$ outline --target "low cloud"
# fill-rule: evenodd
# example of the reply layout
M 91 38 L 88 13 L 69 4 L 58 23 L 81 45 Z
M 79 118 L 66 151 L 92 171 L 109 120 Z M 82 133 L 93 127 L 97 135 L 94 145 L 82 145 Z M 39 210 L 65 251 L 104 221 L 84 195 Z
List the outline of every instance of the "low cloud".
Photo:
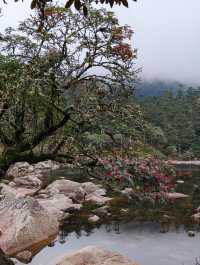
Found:
M 184 83 L 193 84 L 200 84 L 200 75 L 199 71 L 200 67 L 200 18 L 199 14 L 200 8 L 200 0 L 140 0 L 136 3 L 130 0 L 130 5 L 129 9 L 122 7 L 115 7 L 114 10 L 119 18 L 121 23 L 131 25 L 135 32 L 133 42 L 133 46 L 138 49 L 138 58 L 136 66 L 144 68 L 140 76 L 146 79 L 156 79 L 175 80 Z M 10 26 L 15 26 L 17 22 L 27 17 L 30 13 L 30 0 L 16 3 L 12 0 L 7 6 L 2 4 L 4 16 L 0 19 L 1 29 Z

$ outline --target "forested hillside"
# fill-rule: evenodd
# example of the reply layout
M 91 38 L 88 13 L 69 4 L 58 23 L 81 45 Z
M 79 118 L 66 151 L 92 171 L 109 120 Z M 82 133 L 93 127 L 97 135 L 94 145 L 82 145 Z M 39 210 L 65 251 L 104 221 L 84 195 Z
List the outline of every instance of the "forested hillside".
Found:
M 183 89 L 179 89 L 176 93 L 172 93 L 175 90 L 166 88 L 161 95 L 159 92 L 157 96 L 151 96 L 140 98 L 140 102 L 143 109 L 146 122 L 148 122 L 147 142 L 162 151 L 164 154 L 187 159 L 192 158 L 199 158 L 200 154 L 200 89 L 196 88 Z

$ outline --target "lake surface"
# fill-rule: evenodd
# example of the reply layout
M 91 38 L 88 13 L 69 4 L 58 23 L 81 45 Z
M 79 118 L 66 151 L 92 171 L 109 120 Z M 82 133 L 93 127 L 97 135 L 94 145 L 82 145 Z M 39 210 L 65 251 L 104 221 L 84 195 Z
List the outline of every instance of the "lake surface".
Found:
M 196 233 L 196 237 L 189 237 L 181 226 L 178 230 L 172 229 L 167 233 L 160 233 L 160 227 L 157 223 L 132 224 L 120 225 L 120 233 L 115 231 L 112 226 L 109 233 L 104 225 L 99 229 L 95 229 L 89 236 L 84 232 L 78 236 L 74 233 L 69 234 L 66 238 L 66 242 L 62 244 L 57 241 L 54 247 L 46 247 L 36 256 L 34 258 L 30 265 L 56 265 L 56 260 L 64 255 L 69 254 L 85 246 L 92 245 L 102 246 L 112 250 L 114 250 L 128 257 L 142 265 L 195 265 L 195 258 L 200 256 L 200 233 Z M 17 265 L 22 264 L 18 262 Z
M 200 257 L 200 239 L 199 226 L 191 222 L 191 216 L 196 208 L 200 205 L 200 172 L 195 170 L 195 172 L 185 172 L 179 176 L 179 183 L 181 179 L 182 183 L 176 185 L 176 191 L 185 193 L 191 196 L 188 200 L 162 208 L 162 212 L 174 218 L 167 230 L 169 232 L 164 233 L 161 225 L 155 214 L 155 221 L 152 217 L 152 208 L 151 211 L 151 221 L 146 220 L 139 222 L 135 220 L 125 224 L 120 224 L 103 225 L 99 228 L 85 231 L 77 229 L 77 233 L 69 233 L 66 224 L 57 239 L 51 247 L 46 247 L 35 256 L 29 265 L 55 265 L 57 260 L 60 260 L 61 257 L 71 253 L 85 246 L 94 245 L 105 247 L 109 249 L 114 250 L 128 257 L 141 265 L 195 265 L 195 259 Z M 187 231 L 190 230 L 195 230 L 195 237 L 189 237 Z M 142 209 L 143 212 L 148 212 L 148 209 Z M 23 263 L 17 262 L 16 265 L 22 265 Z

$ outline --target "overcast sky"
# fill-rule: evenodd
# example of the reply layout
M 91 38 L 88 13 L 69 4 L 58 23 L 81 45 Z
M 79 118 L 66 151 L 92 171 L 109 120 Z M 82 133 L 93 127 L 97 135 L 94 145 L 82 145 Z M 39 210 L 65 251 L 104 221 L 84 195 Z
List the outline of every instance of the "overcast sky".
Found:
M 158 79 L 175 80 L 180 82 L 195 83 L 200 84 L 200 0 L 140 0 L 136 3 L 129 0 L 130 4 L 129 9 L 123 8 L 113 8 L 119 18 L 121 23 L 131 25 L 135 32 L 133 43 L 134 47 L 138 49 L 138 55 L 137 66 L 143 68 L 141 77 L 148 79 Z M 4 16 L 0 19 L 1 25 L 1 30 L 8 26 L 12 26 L 16 25 L 18 21 L 29 15 L 29 11 L 30 0 L 24 0 L 24 3 L 13 3 L 15 0 L 7 0 L 11 3 L 7 7 L 3 5 L 3 12 Z

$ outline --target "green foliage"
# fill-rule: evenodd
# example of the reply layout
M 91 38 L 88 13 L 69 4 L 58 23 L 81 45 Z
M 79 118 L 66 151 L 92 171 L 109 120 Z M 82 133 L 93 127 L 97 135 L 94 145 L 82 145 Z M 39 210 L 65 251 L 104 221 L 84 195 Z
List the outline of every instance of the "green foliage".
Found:
M 193 89 L 191 88 L 187 90 L 179 90 L 175 95 L 170 91 L 166 91 L 161 95 L 157 97 L 146 97 L 141 101 L 141 105 L 145 113 L 145 117 L 148 123 L 147 128 L 146 134 L 148 143 L 157 148 L 167 155 L 175 156 L 179 156 L 184 158 L 191 154 L 191 158 L 194 157 L 200 157 L 200 147 L 199 149 L 200 140 L 200 89 Z
M 83 136 L 83 140 L 81 140 L 87 144 L 89 144 L 99 146 L 104 144 L 109 143 L 110 139 L 111 138 L 107 135 L 103 134 L 91 134 L 88 132 L 86 132 Z
M 17 29 L 9 28 L 1 35 L 0 44 L 0 143 L 3 148 L 2 155 L 7 164 L 17 160 L 24 154 L 42 154 L 57 155 L 60 150 L 64 150 L 64 155 L 76 156 L 93 157 L 102 153 L 102 147 L 123 146 L 121 141 L 124 137 L 124 142 L 129 145 L 128 139 L 138 138 L 135 133 L 142 122 L 140 108 L 129 100 L 132 93 L 132 84 L 135 79 L 134 60 L 135 56 L 129 44 L 133 31 L 127 26 L 120 26 L 117 19 L 112 12 L 108 12 L 104 9 L 97 10 L 90 7 L 90 17 L 85 18 L 83 14 L 79 14 L 57 8 L 47 10 L 48 19 L 44 21 L 42 31 L 36 31 L 41 19 L 36 15 L 19 24 Z
M 151 124 L 147 124 L 146 127 L 146 133 L 147 141 L 157 147 L 164 145 L 167 143 L 167 140 L 165 135 L 163 131 L 160 127 L 154 126 Z

